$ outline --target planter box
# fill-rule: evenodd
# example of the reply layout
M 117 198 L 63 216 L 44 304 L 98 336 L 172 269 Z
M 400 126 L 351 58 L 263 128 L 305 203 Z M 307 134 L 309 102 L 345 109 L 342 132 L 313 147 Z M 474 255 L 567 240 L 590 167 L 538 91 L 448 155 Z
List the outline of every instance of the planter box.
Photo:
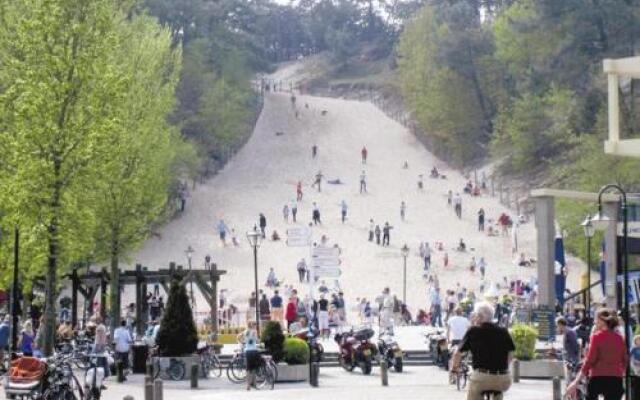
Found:
M 564 367 L 562 361 L 552 360 L 533 360 L 529 361 L 519 361 L 520 379 L 551 379 L 555 377 L 560 377 L 564 379 Z
M 301 382 L 309 380 L 309 364 L 295 365 L 288 365 L 284 363 L 278 363 L 277 366 L 277 382 Z
M 197 365 L 200 367 L 199 356 L 186 356 L 184 357 L 153 357 L 156 358 L 160 358 L 160 362 L 163 367 L 168 366 L 171 359 L 179 360 L 185 363 L 185 374 L 184 379 L 186 380 L 190 379 L 192 365 Z

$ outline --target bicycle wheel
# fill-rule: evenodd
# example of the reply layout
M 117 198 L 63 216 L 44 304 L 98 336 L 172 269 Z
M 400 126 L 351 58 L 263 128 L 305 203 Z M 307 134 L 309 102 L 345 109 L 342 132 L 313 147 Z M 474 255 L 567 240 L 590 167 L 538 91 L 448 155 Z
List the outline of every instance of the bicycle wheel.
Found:
M 176 381 L 182 380 L 186 374 L 186 370 L 185 363 L 182 361 L 176 360 L 172 360 L 172 361 L 166 372 L 170 379 Z
M 246 371 L 244 357 L 240 356 L 233 359 L 229 364 L 227 371 L 227 373 L 229 380 L 235 383 L 240 383 L 245 381 L 246 377 Z
M 210 371 L 210 362 L 208 358 L 204 357 L 205 358 L 201 358 L 199 365 L 199 371 L 200 377 L 205 378 L 205 379 L 209 377 Z
M 210 357 L 209 362 L 209 376 L 217 378 L 221 377 L 222 373 L 222 365 L 220 361 L 216 355 L 212 354 Z
M 457 373 L 456 376 L 455 381 L 456 379 L 456 385 L 458 392 L 466 387 L 467 379 L 466 373 L 462 372 L 461 373 Z
M 255 381 L 257 389 L 266 389 L 273 390 L 275 382 L 275 371 L 273 367 L 270 363 L 264 363 L 256 372 L 256 381 Z

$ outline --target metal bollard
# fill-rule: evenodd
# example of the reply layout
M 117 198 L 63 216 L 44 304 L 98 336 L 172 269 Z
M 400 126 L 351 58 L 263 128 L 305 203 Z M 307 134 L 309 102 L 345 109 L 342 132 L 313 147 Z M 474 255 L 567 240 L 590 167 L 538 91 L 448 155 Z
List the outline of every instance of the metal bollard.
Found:
M 198 387 L 198 369 L 199 369 L 197 364 L 192 364 L 191 369 L 190 381 L 190 385 L 191 389 L 197 389 Z
M 382 386 L 388 386 L 388 373 L 386 361 L 383 361 L 380 365 L 380 374 L 381 376 Z
M 144 399 L 147 400 L 154 400 L 153 394 L 154 396 L 153 390 L 154 388 L 152 383 L 145 383 L 144 392 Z
M 317 362 L 312 362 L 310 366 L 310 385 L 313 387 L 318 387 L 319 385 L 319 363 Z
M 153 375 L 153 364 L 151 362 L 147 362 L 146 365 L 146 376 L 152 377 Z
M 123 397 L 123 400 L 135 400 L 133 396 L 129 395 L 127 395 Z
M 561 385 L 561 381 L 559 377 L 554 377 L 553 380 L 553 400 L 562 400 Z
M 513 370 L 513 382 L 515 383 L 519 383 L 520 377 L 520 370 L 519 361 L 518 359 L 514 359 L 512 368 Z
M 153 392 L 153 400 L 163 400 L 163 381 L 160 379 L 158 379 L 154 381 Z

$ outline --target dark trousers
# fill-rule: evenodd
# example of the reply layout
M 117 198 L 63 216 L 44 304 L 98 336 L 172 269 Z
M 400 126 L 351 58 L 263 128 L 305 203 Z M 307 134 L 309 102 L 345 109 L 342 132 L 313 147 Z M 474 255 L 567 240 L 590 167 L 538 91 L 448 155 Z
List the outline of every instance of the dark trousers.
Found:
M 587 387 L 587 400 L 598 400 L 599 395 L 603 395 L 605 400 L 620 400 L 624 394 L 623 385 L 623 379 L 619 377 L 611 377 L 599 376 L 590 378 Z
M 116 357 L 122 364 L 123 369 L 127 369 L 129 366 L 129 353 L 127 352 L 116 352 Z
M 341 213 L 342 219 L 342 223 L 344 223 L 346 219 L 347 212 L 346 211 L 342 211 Z
M 380 234 L 376 234 L 376 242 L 379 246 L 381 243 L 380 238 Z
M 443 326 L 442 322 L 442 318 L 440 306 L 436 308 L 434 308 L 432 312 L 431 323 L 434 328 L 437 324 L 437 326 L 442 327 Z
M 384 234 L 383 237 L 383 246 L 386 245 L 388 246 L 390 241 L 390 235 L 388 234 Z
M 374 231 L 369 231 L 369 239 L 367 239 L 371 242 L 373 241 L 374 237 Z
M 293 222 L 297 222 L 296 219 L 297 212 L 297 208 L 294 208 L 291 210 Z

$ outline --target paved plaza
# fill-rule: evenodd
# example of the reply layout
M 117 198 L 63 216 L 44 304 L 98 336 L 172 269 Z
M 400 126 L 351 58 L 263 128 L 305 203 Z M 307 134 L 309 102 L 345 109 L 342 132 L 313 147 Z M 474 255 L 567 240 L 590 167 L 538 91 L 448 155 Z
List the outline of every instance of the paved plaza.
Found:
M 244 385 L 230 383 L 226 376 L 217 379 L 199 380 L 199 389 L 191 390 L 188 381 L 176 382 L 164 382 L 164 399 L 173 400 L 189 400 L 242 399 L 313 400 L 317 399 L 328 400 L 346 399 L 353 400 L 377 399 L 394 400 L 462 400 L 467 397 L 464 391 L 458 392 L 454 385 L 447 385 L 447 373 L 435 367 L 418 367 L 408 368 L 401 374 L 389 373 L 389 387 L 382 387 L 378 368 L 376 367 L 370 376 L 364 376 L 357 372 L 349 373 L 339 368 L 326 368 L 321 371 L 319 388 L 311 388 L 308 383 L 278 383 L 273 391 L 264 390 L 247 392 Z M 530 400 L 544 400 L 552 398 L 552 381 L 525 380 L 513 385 L 510 391 L 505 395 L 505 399 Z M 105 400 L 121 400 L 125 395 L 132 395 L 136 400 L 143 399 L 143 375 L 133 375 L 123 384 L 109 382 L 107 391 L 103 392 Z

